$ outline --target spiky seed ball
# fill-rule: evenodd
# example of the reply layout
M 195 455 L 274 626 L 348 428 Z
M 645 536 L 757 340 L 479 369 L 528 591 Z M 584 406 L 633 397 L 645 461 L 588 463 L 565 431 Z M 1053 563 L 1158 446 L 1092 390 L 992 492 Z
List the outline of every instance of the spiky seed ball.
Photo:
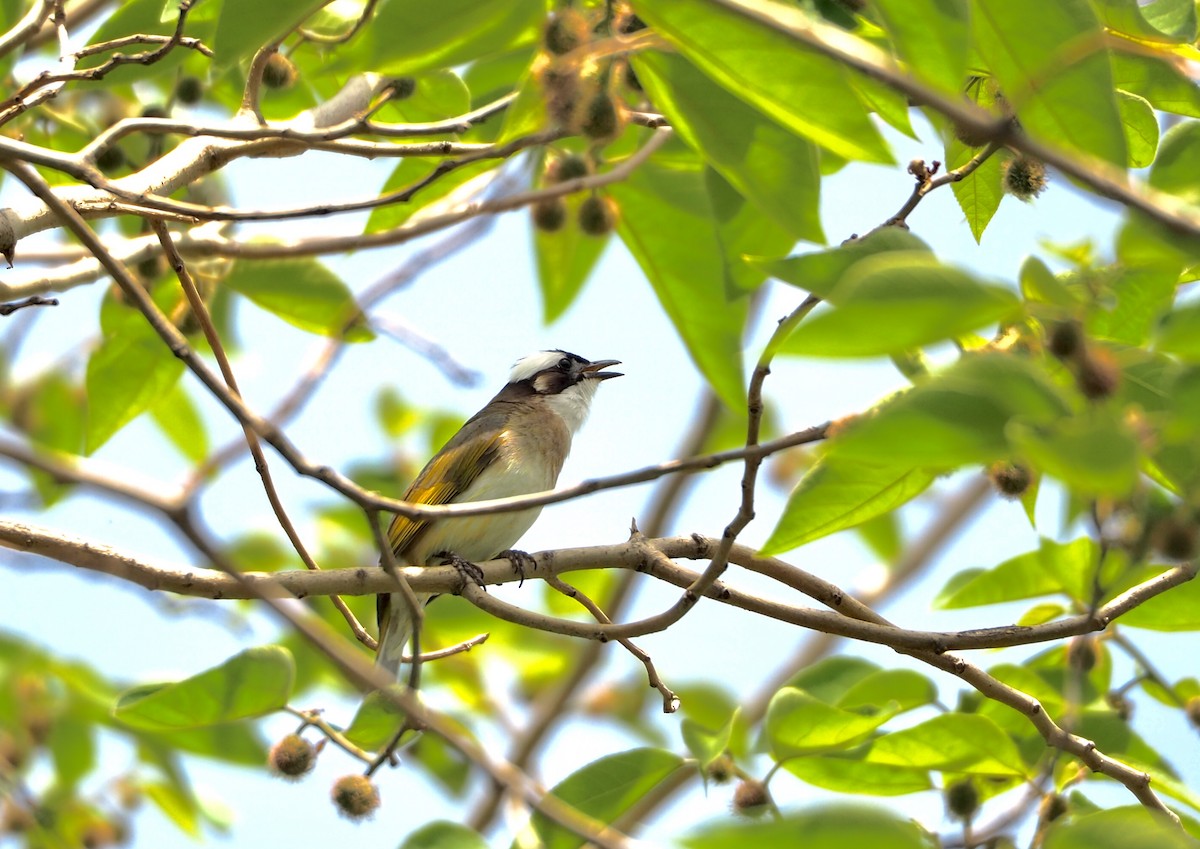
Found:
M 1097 656 L 1095 642 L 1092 637 L 1085 635 L 1073 637 L 1068 643 L 1066 649 L 1066 658 L 1068 665 L 1072 668 L 1085 673 L 1089 672 L 1095 667 Z
M 770 798 L 765 785 L 758 780 L 747 778 L 739 782 L 735 789 L 732 804 L 735 813 L 753 817 L 759 816 L 765 811 Z
M 1007 499 L 1016 499 L 1025 494 L 1033 480 L 1032 472 L 1026 467 L 1017 463 L 1006 461 L 994 463 L 988 470 L 989 479 L 998 494 Z
M 590 32 L 586 19 L 580 12 L 573 8 L 568 8 L 551 14 L 547 20 L 543 33 L 543 44 L 547 52 L 558 57 L 569 53 L 588 41 Z
M 1007 161 L 1003 167 L 1003 185 L 1005 191 L 1023 201 L 1028 202 L 1042 193 L 1047 185 L 1047 175 L 1045 165 L 1039 160 L 1024 156 L 1018 156 Z
M 371 816 L 380 805 L 380 796 L 377 787 L 365 776 L 358 774 L 351 774 L 339 778 L 334 784 L 331 795 L 333 800 L 341 815 L 353 821 L 359 821 Z
M 1156 522 L 1151 532 L 1151 538 L 1154 549 L 1168 559 L 1177 560 L 1188 560 L 1195 555 L 1200 537 L 1200 531 L 1194 518 L 1186 515 L 1176 513 L 1164 517 Z
M 313 745 L 298 734 L 289 734 L 278 741 L 270 750 L 268 762 L 272 772 L 286 779 L 297 780 L 312 770 L 317 759 Z
M 561 62 L 549 62 L 538 74 L 542 86 L 548 116 L 557 126 L 566 127 L 572 125 L 582 94 L 582 82 L 577 67 Z
M 410 98 L 414 93 L 416 89 L 417 83 L 413 77 L 407 76 L 395 78 L 391 80 L 391 96 L 393 100 L 404 100 Z
M 619 135 L 624 126 L 624 117 L 616 102 L 608 92 L 602 89 L 591 96 L 585 105 L 580 117 L 579 130 L 587 138 L 599 141 L 608 141 Z
M 189 75 L 178 79 L 175 90 L 175 97 L 177 101 L 186 105 L 193 105 L 202 99 L 204 92 L 204 82 L 197 77 Z
M 118 844 L 118 832 L 114 824 L 105 819 L 97 818 L 89 821 L 85 826 L 80 836 L 80 841 L 84 849 L 100 849 Z
M 297 76 L 297 69 L 293 62 L 287 57 L 279 53 L 273 53 L 268 59 L 264 68 L 262 78 L 263 85 L 271 89 L 280 90 L 289 88 L 295 83 Z
M 1067 799 L 1058 793 L 1049 793 L 1043 797 L 1040 806 L 1040 816 L 1043 821 L 1048 822 L 1052 822 L 1060 818 L 1068 812 L 1069 808 L 1069 803 Z
M 969 820 L 979 808 L 980 799 L 978 790 L 972 780 L 968 778 L 952 783 L 944 789 L 944 799 L 947 811 L 951 817 L 960 820 Z
M 16 802 L 11 798 L 6 798 L 0 805 L 0 835 L 9 834 L 18 834 L 28 831 L 37 825 L 37 821 L 33 812 L 27 807 Z
M 1067 360 L 1075 358 L 1083 350 L 1085 343 L 1083 332 L 1078 322 L 1071 320 L 1054 323 L 1047 341 L 1048 348 L 1053 355 L 1061 360 Z
M 598 237 L 610 233 L 615 226 L 618 215 L 618 211 L 615 201 L 606 196 L 594 194 L 582 200 L 578 213 L 578 221 L 580 229 L 585 234 Z
M 561 197 L 541 199 L 532 205 L 531 214 L 535 227 L 544 232 L 556 232 L 562 229 L 567 219 L 567 206 Z
M 1111 396 L 1119 386 L 1121 379 L 1121 370 L 1113 355 L 1105 349 L 1089 349 L 1079 360 L 1076 382 L 1080 390 L 1087 398 L 1095 400 Z
M 573 153 L 563 155 L 552 161 L 546 170 L 545 179 L 546 184 L 556 184 L 588 176 L 591 172 L 591 163 L 586 157 Z
M 155 119 L 159 119 L 168 117 L 168 112 L 164 105 L 158 104 L 151 104 L 144 107 L 141 112 L 141 117 Z

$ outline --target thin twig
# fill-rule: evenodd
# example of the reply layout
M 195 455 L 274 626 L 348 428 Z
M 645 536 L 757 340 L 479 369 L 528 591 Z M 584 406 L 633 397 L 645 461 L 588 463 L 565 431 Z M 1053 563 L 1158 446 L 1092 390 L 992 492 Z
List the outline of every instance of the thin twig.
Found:
M 59 301 L 54 298 L 43 298 L 39 296 L 31 296 L 20 301 L 3 304 L 0 304 L 0 316 L 8 316 L 19 310 L 33 306 L 59 306 Z
M 663 698 L 663 712 L 669 714 L 678 710 L 680 702 L 678 696 L 665 685 L 660 678 L 649 654 L 635 645 L 631 640 L 619 637 L 618 642 L 644 665 L 649 686 L 657 690 Z M 593 600 L 573 586 L 555 576 L 549 575 L 544 579 L 548 585 L 564 595 L 577 601 L 601 624 L 611 624 L 612 621 Z
M 241 395 L 233 370 L 207 308 L 184 261 L 178 252 L 165 225 L 160 221 L 151 221 L 151 226 L 159 239 L 164 252 L 179 280 L 193 314 L 197 319 L 229 389 L 236 397 Z M 255 461 L 255 467 L 261 479 L 264 490 L 277 521 L 306 568 L 317 572 L 320 568 L 310 554 L 290 519 L 274 484 L 270 469 L 257 435 L 251 428 L 243 426 L 246 443 Z M 330 601 L 343 617 L 358 640 L 373 650 L 375 642 L 340 596 L 330 596 Z

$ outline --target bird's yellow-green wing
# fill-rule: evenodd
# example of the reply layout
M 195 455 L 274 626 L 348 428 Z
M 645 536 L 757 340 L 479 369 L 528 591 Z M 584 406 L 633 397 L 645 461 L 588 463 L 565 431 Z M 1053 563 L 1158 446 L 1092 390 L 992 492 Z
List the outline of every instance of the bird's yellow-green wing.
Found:
M 496 431 L 491 436 L 452 441 L 429 462 L 403 495 L 403 500 L 421 504 L 435 505 L 449 503 L 469 487 L 479 474 L 495 460 L 499 453 L 502 431 Z M 400 557 L 429 524 L 429 520 L 413 519 L 397 514 L 389 526 L 388 539 L 393 551 Z

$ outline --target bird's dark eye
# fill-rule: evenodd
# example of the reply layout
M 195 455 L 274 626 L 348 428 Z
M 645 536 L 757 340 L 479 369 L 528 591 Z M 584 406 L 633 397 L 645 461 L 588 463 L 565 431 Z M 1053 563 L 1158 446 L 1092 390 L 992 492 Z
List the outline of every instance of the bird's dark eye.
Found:
M 565 372 L 569 371 L 571 364 L 571 360 L 566 357 L 561 358 L 557 364 L 557 368 L 562 371 Z

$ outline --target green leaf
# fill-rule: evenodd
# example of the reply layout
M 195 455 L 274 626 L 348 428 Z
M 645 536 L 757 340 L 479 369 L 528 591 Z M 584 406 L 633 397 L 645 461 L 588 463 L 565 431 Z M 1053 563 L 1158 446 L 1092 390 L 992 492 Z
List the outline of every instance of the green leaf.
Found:
M 495 170 L 500 164 L 500 160 L 481 160 L 454 169 L 421 189 L 408 202 L 395 202 L 375 207 L 368 219 L 364 232 L 374 233 L 399 227 L 440 201 L 452 196 L 457 197 L 459 192 L 468 193 L 479 186 L 481 176 Z M 437 163 L 421 157 L 404 157 L 389 176 L 382 189 L 381 194 L 396 192 L 415 185 L 440 170 Z
M 747 312 L 746 299 L 728 300 L 725 259 L 714 236 L 715 224 L 701 167 L 669 167 L 651 160 L 610 190 L 621 210 L 618 233 L 638 262 L 696 364 L 724 402 L 732 408 L 744 405 L 741 335 Z
M 1114 297 L 1117 303 L 1109 310 L 1097 310 L 1089 316 L 1086 325 L 1087 334 L 1090 338 L 1107 340 L 1129 346 L 1145 346 L 1160 315 L 1167 310 L 1176 292 L 1176 273 L 1158 268 L 1116 268 L 1112 279 L 1108 282 L 1105 300 L 1111 302 Z
M 1106 27 L 1136 39 L 1180 44 L 1192 42 L 1196 39 L 1197 18 L 1194 3 L 1190 0 L 1160 0 L 1142 5 L 1136 0 L 1093 0 L 1093 5 Z
M 344 735 L 350 742 L 366 750 L 376 750 L 387 744 L 400 728 L 405 716 L 405 712 L 378 690 L 370 693 L 363 699 L 350 724 L 344 731 Z
M 304 3 L 293 0 L 256 0 L 256 2 L 227 2 L 222 4 L 212 48 L 214 52 L 213 66 L 217 70 L 223 70 L 252 55 L 257 49 L 287 34 L 313 11 L 324 4 L 321 0 L 308 0 Z
M 951 713 L 939 715 L 916 726 L 887 734 L 874 741 L 866 757 L 869 762 L 912 768 L 932 769 L 969 775 L 1027 778 L 1027 769 L 1012 739 L 991 720 L 979 715 Z
M 64 788 L 72 788 L 94 768 L 96 759 L 96 748 L 94 736 L 95 724 L 88 718 L 73 712 L 54 718 L 46 744 L 53 758 L 55 785 Z
M 897 52 L 916 77 L 948 93 L 960 94 L 966 77 L 968 37 L 967 25 L 968 7 L 956 0 L 876 0 L 872 7 L 891 37 Z
M 892 706 L 870 715 L 840 709 L 817 699 L 803 690 L 792 687 L 785 687 L 777 692 L 769 704 L 765 724 L 765 733 L 773 757 L 780 761 L 797 756 L 850 748 L 863 742 L 897 712 Z
M 1020 300 L 1008 289 L 983 283 L 967 272 L 942 264 L 925 251 L 891 252 L 862 259 L 848 270 L 827 298 L 836 309 L 821 312 L 803 321 L 778 349 L 780 353 L 828 357 L 865 357 L 895 354 L 946 339 L 950 339 L 1015 317 L 1020 311 Z
M 350 290 L 340 278 L 319 262 L 309 259 L 278 259 L 259 261 L 237 261 L 224 281 L 226 285 L 289 323 L 307 331 L 330 337 L 343 337 L 350 342 L 368 341 L 374 337 Z
M 814 806 L 800 812 L 790 812 L 778 818 L 753 821 L 722 819 L 703 825 L 681 839 L 681 843 L 690 849 L 729 849 L 733 847 L 754 847 L 758 849 L 845 849 L 849 847 L 874 847 L 890 849 L 933 849 L 935 844 L 917 824 L 883 808 L 840 803 Z
M 170 390 L 178 380 L 184 368 L 182 361 L 175 357 L 147 322 L 138 315 L 135 320 L 121 322 L 120 330 L 106 335 L 89 357 L 86 376 L 87 409 L 86 453 L 93 453 L 119 430 Z
M 364 33 L 364 42 L 355 53 L 355 70 L 360 66 L 378 73 L 413 75 L 429 70 L 454 67 L 481 58 L 506 51 L 534 39 L 545 12 L 544 0 L 447 0 L 434 4 L 413 0 L 385 0 L 380 5 L 371 24 Z
M 899 768 L 895 766 L 870 763 L 864 760 L 862 751 L 849 755 L 838 753 L 826 753 L 814 756 L 790 758 L 783 763 L 783 768 L 798 778 L 812 785 L 836 792 L 876 796 L 891 796 L 902 795 L 931 789 L 933 785 L 927 770 Z
M 159 810 L 183 832 L 194 838 L 200 837 L 199 809 L 195 799 L 187 795 L 177 787 L 165 782 L 146 782 L 139 785 L 142 792 Z
M 937 690 L 932 681 L 923 675 L 912 670 L 890 669 L 876 672 L 863 679 L 849 689 L 836 703 L 837 707 L 847 710 L 856 710 L 866 707 L 882 708 L 894 704 L 900 713 L 937 701 Z
M 1136 168 L 1143 168 L 1148 166 L 1154 161 L 1159 139 L 1159 130 L 1157 121 L 1150 103 L 1140 96 L 1122 91 L 1117 91 L 1117 103 L 1124 131 L 1128 153 L 1128 166 Z
M 678 755 L 661 749 L 641 748 L 610 755 L 596 760 L 570 775 L 551 790 L 552 795 L 583 813 L 605 824 L 610 824 L 684 763 Z M 541 813 L 535 813 L 530 823 L 545 849 L 575 849 L 586 844 L 585 839 L 552 822 Z
M 438 820 L 426 824 L 409 835 L 401 845 L 401 849 L 489 849 L 486 840 L 474 830 L 460 824 L 444 820 Z
M 835 655 L 821 660 L 806 667 L 789 679 L 786 686 L 797 688 L 826 703 L 835 704 L 855 685 L 881 670 L 878 665 L 859 657 L 848 655 Z
M 721 756 L 729 746 L 733 728 L 738 716 L 738 710 L 735 710 L 724 725 L 715 731 L 689 718 L 684 718 L 681 724 L 681 733 L 688 750 L 699 763 L 701 772 L 705 773 L 709 766 Z
M 641 0 L 637 12 L 661 35 L 674 44 L 692 63 L 725 89 L 797 134 L 847 159 L 886 163 L 894 161 L 884 140 L 863 108 L 846 67 L 778 31 L 738 13 L 698 0 Z M 771 8 L 771 14 L 807 28 L 814 23 L 799 10 L 779 6 Z
M 1118 51 L 1113 51 L 1110 55 L 1114 84 L 1117 89 L 1135 94 L 1145 99 L 1156 109 L 1192 117 L 1200 117 L 1200 86 L 1171 63 L 1155 57 Z
M 1192 302 L 1175 308 L 1165 316 L 1156 341 L 1156 347 L 1159 351 L 1176 354 L 1190 360 L 1200 359 L 1200 302 Z
M 208 435 L 201 415 L 185 391 L 181 382 L 176 382 L 173 388 L 160 397 L 150 408 L 150 412 L 156 423 L 163 432 L 184 457 L 196 463 L 203 461 L 208 455 L 209 449 Z
M 579 198 L 567 198 L 569 223 L 556 232 L 546 232 L 536 227 L 532 228 L 537 269 L 543 305 L 543 322 L 549 324 L 561 317 L 574 302 L 611 239 L 608 234 L 599 237 L 583 233 L 573 222 L 578 210 Z
M 1019 278 L 1021 291 L 1026 300 L 1044 303 L 1062 307 L 1071 308 L 1079 307 L 1079 299 L 1059 278 L 1054 275 L 1041 259 L 1031 256 L 1025 260 L 1020 269 Z
M 1079 815 L 1052 823 L 1046 834 L 1042 849 L 1194 849 L 1196 842 L 1182 830 L 1143 806 L 1128 806 Z
M 1148 600 L 1121 617 L 1119 621 L 1124 625 L 1156 631 L 1189 631 L 1200 630 L 1200 581 L 1193 579 L 1182 585 L 1171 589 Z
M 760 287 L 768 275 L 756 264 L 747 260 L 748 256 L 784 254 L 794 246 L 796 239 L 752 203 L 748 202 L 720 173 L 707 166 L 704 172 L 704 181 L 714 219 L 717 239 L 725 260 L 726 295 L 734 300 Z
M 862 238 L 852 240 L 838 247 L 780 259 L 755 259 L 750 261 L 770 276 L 826 299 L 835 289 L 841 280 L 856 263 L 872 255 L 899 251 L 906 252 L 929 251 L 928 245 L 907 230 L 889 227 L 873 232 Z
M 921 469 L 826 455 L 806 473 L 790 496 L 780 519 L 762 548 L 762 553 L 772 555 L 791 550 L 812 541 L 888 513 L 923 492 L 934 480 L 936 474 Z
M 647 53 L 634 56 L 634 66 L 653 103 L 665 113 L 680 136 L 745 197 L 796 238 L 817 242 L 824 242 L 818 209 L 820 182 L 816 148 L 812 143 L 790 132 L 714 83 L 682 57 L 673 54 Z
M 977 243 L 998 209 L 1004 194 L 1002 187 L 1002 157 L 994 154 L 988 158 L 963 179 L 952 183 L 951 188 Z M 961 168 L 981 152 L 979 148 L 971 147 L 962 142 L 951 132 L 947 137 L 945 156 L 945 169 L 949 171 Z M 978 80 L 966 90 L 966 97 L 980 107 L 999 115 L 994 90 L 989 80 Z
M 1063 605 L 1055 603 L 1044 603 L 1033 606 L 1020 617 L 1016 624 L 1021 627 L 1030 627 L 1046 623 L 1064 615 L 1067 611 Z
M 1060 420 L 1049 427 L 1039 427 L 1025 422 L 1013 422 L 1007 431 L 1011 443 L 1018 452 L 1029 459 L 1035 468 L 1064 482 L 1075 491 L 1083 493 L 1116 496 L 1126 495 L 1131 491 L 1138 477 L 1140 451 L 1136 437 L 1128 424 L 1106 410 Z
M 893 511 L 876 516 L 857 526 L 855 530 L 859 538 L 878 559 L 886 564 L 894 563 L 902 551 L 904 540 L 897 514 Z
M 1065 544 L 1043 539 L 1039 549 L 1013 557 L 988 570 L 970 570 L 958 573 L 943 589 L 933 604 L 937 609 L 957 609 L 1024 599 L 1063 592 L 1072 598 L 1082 598 L 1098 563 L 1099 555 L 1094 540 L 1080 538 Z
M 832 441 L 829 456 L 877 463 L 908 464 L 933 468 L 950 468 L 975 462 L 987 462 L 1008 456 L 1011 450 L 1005 433 L 1010 422 L 1019 420 L 1038 425 L 1052 422 L 1068 412 L 1066 402 L 1037 363 L 1017 356 L 994 353 L 967 354 L 949 368 L 879 406 L 874 412 L 855 421 Z
M 1200 121 L 1193 120 L 1178 123 L 1163 135 L 1157 157 L 1151 170 L 1148 182 L 1153 188 L 1170 193 L 1193 205 L 1200 205 L 1200 170 L 1194 167 L 1194 158 L 1200 147 Z
M 115 718 L 130 726 L 149 729 L 173 729 L 201 727 L 261 716 L 281 709 L 290 697 L 295 672 L 293 659 L 287 650 L 276 645 L 247 649 L 218 666 L 174 684 L 142 686 L 119 695 L 114 711 Z
M 1044 141 L 1089 154 L 1124 168 L 1127 161 L 1125 141 L 1115 100 L 1107 55 L 1097 49 L 1082 55 L 1067 53 L 1088 39 L 1101 39 L 1101 26 L 1085 0 L 1066 0 L 1048 5 L 1036 0 L 978 0 L 971 7 L 972 32 L 975 45 L 997 79 L 1006 99 L 1014 108 L 1024 130 Z

